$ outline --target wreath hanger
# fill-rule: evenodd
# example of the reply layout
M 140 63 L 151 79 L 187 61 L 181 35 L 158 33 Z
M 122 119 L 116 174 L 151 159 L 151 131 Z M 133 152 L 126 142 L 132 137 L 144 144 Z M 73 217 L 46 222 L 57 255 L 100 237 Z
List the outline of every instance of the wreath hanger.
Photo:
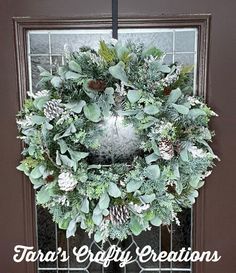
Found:
M 112 0 L 112 38 L 117 39 L 118 39 L 118 0 Z

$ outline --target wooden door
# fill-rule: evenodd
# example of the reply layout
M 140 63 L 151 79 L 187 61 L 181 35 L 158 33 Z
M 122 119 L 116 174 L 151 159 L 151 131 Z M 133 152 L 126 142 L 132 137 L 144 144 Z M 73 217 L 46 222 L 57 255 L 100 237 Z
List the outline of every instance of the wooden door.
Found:
M 199 47 L 198 58 L 198 91 L 205 96 L 209 103 L 221 116 L 212 123 L 217 135 L 213 144 L 215 150 L 221 159 L 201 194 L 194 212 L 194 247 L 200 250 L 218 250 L 223 259 L 218 263 L 196 264 L 192 272 L 201 273 L 234 272 L 236 266 L 234 254 L 235 241 L 234 236 L 235 221 L 234 217 L 235 207 L 234 197 L 235 189 L 233 168 L 235 162 L 234 155 L 235 123 L 233 118 L 236 113 L 234 106 L 236 96 L 234 92 L 235 86 L 233 78 L 235 55 L 234 51 L 236 39 L 234 31 L 235 24 L 234 15 L 235 5 L 232 0 L 227 4 L 210 1 L 200 1 L 196 2 L 191 0 L 174 3 L 170 1 L 119 1 L 120 17 L 126 18 L 120 21 L 121 28 L 138 27 L 195 27 L 199 30 L 198 43 Z M 34 194 L 29 183 L 15 169 L 20 159 L 21 144 L 16 139 L 17 132 L 15 122 L 15 116 L 26 90 L 29 77 L 26 60 L 26 38 L 27 31 L 49 29 L 75 29 L 81 28 L 93 29 L 98 27 L 108 29 L 112 26 L 109 19 L 103 19 L 105 15 L 109 16 L 111 8 L 111 1 L 100 1 L 99 4 L 93 1 L 73 1 L 66 3 L 62 1 L 38 2 L 39 1 L 1 1 L 1 40 L 1 96 L 1 149 L 2 153 L 1 162 L 1 183 L 2 187 L 0 193 L 1 222 L 0 229 L 0 273 L 11 272 L 36 272 L 36 265 L 23 263 L 18 264 L 14 263 L 12 258 L 15 244 L 30 245 L 36 245 L 36 240 Z M 91 20 L 80 20 L 85 16 L 89 16 Z M 111 272 L 118 272 L 114 266 Z M 133 268 L 133 273 L 141 270 Z M 95 268 L 90 270 L 95 273 Z

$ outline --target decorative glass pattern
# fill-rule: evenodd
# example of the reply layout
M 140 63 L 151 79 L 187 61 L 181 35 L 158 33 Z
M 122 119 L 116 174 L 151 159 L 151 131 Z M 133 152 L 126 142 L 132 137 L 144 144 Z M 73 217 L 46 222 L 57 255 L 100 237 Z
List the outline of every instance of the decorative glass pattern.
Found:
M 38 263 L 38 273 L 107 273 L 169 273 L 174 272 L 179 273 L 192 272 L 192 265 L 189 263 L 156 263 L 150 262 L 142 264 L 137 260 L 133 263 L 128 265 L 124 268 L 120 268 L 117 264 L 113 263 L 107 268 L 103 268 L 100 264 L 92 263 L 88 261 L 81 264 L 77 263 L 72 252 L 73 247 L 79 247 L 83 245 L 87 245 L 94 252 L 108 247 L 112 244 L 118 244 L 124 250 L 130 250 L 133 257 L 135 257 L 135 250 L 137 246 L 142 247 L 149 244 L 157 254 L 162 251 L 178 251 L 183 247 L 187 248 L 192 246 L 192 210 L 185 210 L 179 217 L 181 222 L 181 226 L 172 225 L 168 227 L 153 228 L 152 230 L 143 233 L 137 237 L 131 237 L 123 242 L 109 242 L 104 245 L 98 244 L 88 237 L 86 233 L 82 231 L 78 231 L 76 236 L 66 240 L 65 232 L 58 229 L 51 219 L 49 213 L 40 207 L 36 207 L 37 227 L 36 231 L 38 248 L 44 252 L 53 251 L 60 247 L 70 255 L 70 260 L 63 263 L 59 261 L 48 263 Z M 51 31 L 28 31 L 28 49 L 29 83 L 29 88 L 34 91 L 38 90 L 37 83 L 39 79 L 38 64 L 53 71 L 57 64 L 63 64 L 64 60 L 63 56 L 65 47 L 74 50 L 86 45 L 94 48 L 98 47 L 99 40 L 109 41 L 111 37 L 111 30 L 56 30 Z M 119 30 L 119 39 L 123 41 L 131 40 L 137 42 L 141 42 L 148 46 L 156 46 L 166 52 L 165 61 L 167 63 L 178 62 L 187 65 L 194 65 L 194 79 L 196 79 L 197 63 L 197 30 L 192 28 L 164 29 L 160 28 L 156 29 L 123 29 Z

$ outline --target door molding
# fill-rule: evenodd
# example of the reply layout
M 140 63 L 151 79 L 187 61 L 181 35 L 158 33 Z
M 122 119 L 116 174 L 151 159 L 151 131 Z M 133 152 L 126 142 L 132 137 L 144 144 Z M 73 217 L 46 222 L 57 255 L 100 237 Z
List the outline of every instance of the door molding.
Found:
M 72 18 L 44 18 L 14 17 L 13 19 L 15 38 L 15 44 L 17 71 L 18 86 L 19 108 L 21 108 L 26 97 L 26 91 L 29 90 L 28 80 L 27 49 L 27 32 L 30 30 L 49 30 L 72 29 L 112 29 L 112 18 L 106 16 L 97 18 L 90 17 Z M 164 15 L 160 17 L 152 17 L 148 16 L 136 17 L 132 16 L 119 18 L 119 28 L 184 28 L 197 28 L 198 32 L 197 61 L 197 94 L 203 96 L 207 102 L 208 96 L 208 73 L 209 51 L 210 24 L 211 14 L 183 14 L 181 15 Z M 35 229 L 36 231 L 35 214 L 35 208 L 34 191 L 26 177 L 22 174 L 22 181 L 24 206 L 25 240 L 26 244 L 30 246 L 36 246 Z M 193 224 L 193 248 L 199 251 L 204 251 L 204 241 L 205 197 L 205 188 L 200 189 L 200 195 L 194 209 Z M 204 263 L 193 263 L 193 273 L 204 273 Z M 36 273 L 36 264 L 27 263 L 27 273 Z

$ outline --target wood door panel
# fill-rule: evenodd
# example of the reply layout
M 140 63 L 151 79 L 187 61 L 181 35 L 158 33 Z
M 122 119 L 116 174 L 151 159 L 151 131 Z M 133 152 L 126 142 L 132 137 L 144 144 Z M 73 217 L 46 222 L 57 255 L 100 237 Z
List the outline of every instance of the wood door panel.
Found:
M 218 263 L 210 263 L 199 266 L 197 273 L 218 273 L 225 272 L 230 273 L 235 271 L 236 265 L 235 252 L 236 242 L 234 233 L 236 221 L 235 216 L 236 204 L 234 197 L 236 191 L 234 173 L 235 160 L 234 156 L 236 132 L 235 119 L 236 85 L 234 80 L 235 50 L 236 43 L 235 30 L 235 16 L 236 2 L 231 0 L 226 3 L 222 1 L 206 0 L 193 1 L 195 0 L 166 1 L 154 0 L 144 1 L 138 0 L 119 0 L 120 16 L 132 17 L 159 16 L 163 14 L 212 13 L 210 49 L 209 54 L 209 77 L 207 93 L 208 102 L 220 115 L 212 124 L 217 133 L 213 146 L 217 154 L 221 157 L 222 161 L 218 163 L 204 190 L 205 207 L 201 214 L 201 232 L 204 239 L 201 247 L 205 249 L 218 250 L 223 259 Z M 81 1 L 74 0 L 67 2 L 60 0 L 42 1 L 30 0 L 15 1 L 17 0 L 6 1 L 0 0 L 0 34 L 1 58 L 0 89 L 3 97 L 0 101 L 1 121 L 1 159 L 0 163 L 1 175 L 0 205 L 1 213 L 0 238 L 0 273 L 13 272 L 24 273 L 28 272 L 33 273 L 33 266 L 26 266 L 26 264 L 15 264 L 12 260 L 14 244 L 27 244 L 32 238 L 32 222 L 30 226 L 25 221 L 31 221 L 30 215 L 31 207 L 24 198 L 24 185 L 27 181 L 22 180 L 21 174 L 14 170 L 20 159 L 21 146 L 16 138 L 17 132 L 15 124 L 15 114 L 19 108 L 19 102 L 17 80 L 17 70 L 14 43 L 14 32 L 12 18 L 16 16 L 37 17 L 41 16 L 46 17 L 54 16 L 58 18 L 65 17 L 77 17 L 90 16 L 97 17 L 110 14 L 111 6 L 111 1 L 105 0 L 99 1 L 99 5 L 93 0 Z M 32 191 L 28 189 L 27 196 L 31 198 Z

